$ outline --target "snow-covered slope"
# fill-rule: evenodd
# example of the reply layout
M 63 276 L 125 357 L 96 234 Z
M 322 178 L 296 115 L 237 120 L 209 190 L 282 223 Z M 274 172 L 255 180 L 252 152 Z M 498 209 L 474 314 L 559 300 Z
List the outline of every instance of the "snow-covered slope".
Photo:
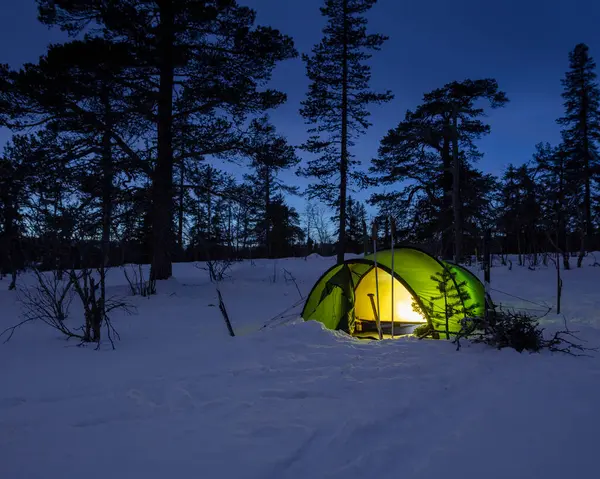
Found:
M 230 338 L 218 310 L 216 291 L 204 272 L 188 264 L 174 265 L 175 279 L 159 284 L 159 294 L 149 299 L 132 297 L 138 311 L 133 317 L 119 313 L 114 322 L 121 336 L 116 351 L 77 347 L 41 325 L 25 325 L 7 344 L 0 344 L 0 478 L 211 478 L 483 478 L 598 478 L 595 453 L 600 424 L 600 356 L 579 358 L 548 354 L 520 354 L 511 350 L 496 351 L 478 345 L 456 350 L 450 342 L 409 340 L 361 342 L 288 316 L 261 329 L 266 322 L 301 299 L 294 283 L 285 281 L 284 268 L 296 277 L 299 289 L 305 296 L 321 273 L 333 263 L 331 257 L 271 261 L 261 260 L 237 264 L 221 288 L 237 337 Z M 587 267 L 564 272 L 564 314 L 590 346 L 600 346 L 600 268 Z M 514 266 L 512 271 L 500 266 L 492 270 L 493 297 L 500 302 L 538 310 L 542 307 L 514 297 L 553 305 L 556 279 L 553 269 L 532 271 Z M 15 293 L 6 291 L 7 280 L 0 282 L 0 330 L 16 322 L 20 313 Z M 128 294 L 122 271 L 112 270 L 109 281 L 111 294 Z M 546 320 L 550 328 L 562 324 L 562 317 L 551 313 Z M 80 313 L 74 305 L 72 321 Z M 33 279 L 24 275 L 22 285 Z

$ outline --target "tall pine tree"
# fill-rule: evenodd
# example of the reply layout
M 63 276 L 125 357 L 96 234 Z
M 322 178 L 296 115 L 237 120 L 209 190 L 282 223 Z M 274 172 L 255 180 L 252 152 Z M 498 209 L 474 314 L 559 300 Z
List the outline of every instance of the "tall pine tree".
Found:
M 564 91 L 562 95 L 564 99 L 565 115 L 556 121 L 563 127 L 562 132 L 564 148 L 567 155 L 567 180 L 576 184 L 581 192 L 579 206 L 583 214 L 579 222 L 581 235 L 581 252 L 578 265 L 580 267 L 585 249 L 589 247 L 587 238 L 592 239 L 594 232 L 593 214 L 594 210 L 594 199 L 593 188 L 600 180 L 600 159 L 598 155 L 598 141 L 600 141 L 600 90 L 597 82 L 596 65 L 593 59 L 590 55 L 588 46 L 584 44 L 578 44 L 569 55 L 570 69 L 562 81 Z
M 283 170 L 293 167 L 300 161 L 296 154 L 293 146 L 289 145 L 285 138 L 277 133 L 275 127 L 265 117 L 253 121 L 250 128 L 251 136 L 245 143 L 246 152 L 251 158 L 251 165 L 254 171 L 252 174 L 246 176 L 246 180 L 254 185 L 254 189 L 256 196 L 256 203 L 262 214 L 263 220 L 257 224 L 261 245 L 265 247 L 267 257 L 272 257 L 274 253 L 272 232 L 273 228 L 273 220 L 272 215 L 279 211 L 272 208 L 272 201 L 275 196 L 282 193 L 297 194 L 297 188 L 286 184 L 278 178 L 278 174 Z
M 141 85 L 137 91 L 140 107 L 156 126 L 157 157 L 152 176 L 152 278 L 166 280 L 172 273 L 174 194 L 174 124 L 177 116 L 194 116 L 196 125 L 205 130 L 212 125 L 221 132 L 224 118 L 232 124 L 242 122 L 247 114 L 261 112 L 285 102 L 285 94 L 265 87 L 277 62 L 296 55 L 292 40 L 273 28 L 254 26 L 256 15 L 252 9 L 238 5 L 235 0 L 66 0 L 37 0 L 41 20 L 76 35 L 86 29 L 90 32 L 128 46 L 134 57 Z M 211 143 L 194 155 L 221 153 L 236 148 L 237 143 Z M 177 111 L 176 96 L 188 100 L 183 111 Z
M 379 50 L 388 37 L 377 34 L 367 34 L 367 20 L 364 15 L 375 5 L 376 0 L 325 0 L 325 4 L 320 10 L 322 15 L 327 18 L 327 23 L 323 30 L 324 36 L 320 43 L 313 47 L 312 54 L 303 56 L 310 85 L 306 100 L 302 102 L 301 114 L 312 127 L 309 131 L 312 135 L 303 147 L 306 151 L 318 155 L 316 159 L 309 160 L 308 166 L 300 171 L 303 176 L 318 178 L 309 188 L 309 197 L 321 199 L 337 210 L 339 222 L 337 253 L 337 262 L 343 262 L 346 243 L 346 207 L 348 186 L 358 176 L 352 169 L 357 163 L 350 151 L 354 140 L 370 126 L 367 105 L 390 101 L 393 97 L 392 92 L 376 93 L 369 89 L 371 74 L 370 67 L 366 62 L 372 55 L 368 52 Z
M 408 110 L 403 121 L 382 139 L 378 156 L 372 163 L 371 172 L 378 175 L 377 180 L 380 185 L 389 185 L 406 182 L 400 192 L 384 195 L 374 195 L 373 200 L 380 203 L 380 207 L 395 200 L 404 201 L 405 212 L 413 211 L 412 221 L 407 222 L 398 217 L 399 231 L 421 228 L 430 230 L 429 238 L 440 235 L 443 257 L 461 257 L 463 249 L 462 245 L 465 226 L 469 226 L 465 216 L 466 195 L 479 195 L 482 199 L 489 194 L 490 181 L 480 174 L 476 175 L 471 165 L 482 156 L 474 142 L 491 131 L 490 126 L 481 120 L 485 113 L 479 102 L 485 99 L 493 109 L 502 106 L 509 100 L 493 78 L 449 83 L 424 95 L 422 104 L 413 111 Z M 468 183 L 477 177 L 481 182 Z
M 539 224 L 545 235 L 548 250 L 558 248 L 563 252 L 563 269 L 570 269 L 567 239 L 567 226 L 574 214 L 573 200 L 577 185 L 566 181 L 566 155 L 563 144 L 554 148 L 548 143 L 538 143 L 533 158 L 538 193 L 540 212 Z

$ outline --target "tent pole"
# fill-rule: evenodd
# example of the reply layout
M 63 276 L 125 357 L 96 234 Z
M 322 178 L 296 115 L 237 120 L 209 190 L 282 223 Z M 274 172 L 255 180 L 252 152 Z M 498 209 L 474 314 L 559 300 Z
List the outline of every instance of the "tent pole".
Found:
M 378 331 L 379 339 L 381 340 L 383 339 L 380 319 L 380 304 L 379 299 L 378 276 L 378 271 L 376 255 L 377 253 L 377 226 L 374 220 L 372 231 L 373 243 L 374 265 L 375 270 L 376 294 L 377 312 L 376 319 L 376 323 Z
M 395 276 L 394 258 L 395 260 L 394 251 L 395 223 L 394 217 L 390 217 L 391 233 L 391 253 L 392 257 L 391 262 L 392 275 L 391 276 L 391 338 L 394 339 L 394 312 L 395 308 L 394 293 L 394 284 Z

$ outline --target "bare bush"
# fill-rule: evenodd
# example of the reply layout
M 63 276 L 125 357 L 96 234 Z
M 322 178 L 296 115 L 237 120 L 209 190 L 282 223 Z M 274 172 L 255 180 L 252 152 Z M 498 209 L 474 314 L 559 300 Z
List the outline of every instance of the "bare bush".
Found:
M 73 291 L 72 284 L 68 281 L 63 281 L 60 274 L 56 271 L 45 273 L 41 272 L 37 269 L 32 269 L 37 281 L 35 285 L 18 287 L 17 292 L 17 297 L 22 309 L 22 321 L 0 333 L 0 337 L 7 335 L 5 342 L 9 341 L 17 328 L 29 322 L 40 321 L 68 337 L 81 337 L 67 325 L 67 321 L 73 297 Z
M 152 279 L 146 280 L 143 270 L 143 266 L 138 263 L 137 268 L 130 264 L 130 273 L 128 273 L 126 268 L 123 269 L 125 277 L 128 283 L 132 296 L 139 295 L 143 297 L 148 297 L 156 294 L 156 280 Z
M 509 310 L 490 311 L 486 318 L 477 317 L 464 319 L 461 331 L 457 335 L 453 342 L 457 345 L 457 350 L 461 348 L 460 339 L 468 339 L 474 343 L 482 343 L 498 349 L 509 347 L 519 352 L 527 351 L 532 352 L 539 352 L 544 349 L 554 352 L 560 352 L 575 356 L 585 355 L 586 351 L 596 351 L 596 349 L 585 347 L 574 341 L 582 341 L 575 335 L 578 331 L 571 331 L 568 327 L 565 320 L 565 330 L 558 331 L 547 340 L 544 336 L 544 330 L 539 323 L 540 317 L 535 317 L 525 312 Z
M 65 277 L 64 272 L 56 270 L 48 273 L 43 273 L 36 269 L 32 270 L 36 278 L 36 284 L 29 286 L 23 286 L 18 289 L 18 299 L 22 308 L 22 321 L 0 333 L 0 337 L 7 335 L 6 342 L 11 339 L 16 329 L 25 324 L 31 322 L 40 321 L 68 338 L 77 338 L 83 344 L 95 341 L 100 348 L 102 326 L 106 326 L 108 338 L 114 350 L 114 339 L 120 338 L 112 324 L 109 313 L 117 309 L 123 309 L 128 312 L 132 312 L 132 306 L 116 297 L 106 299 L 105 288 L 105 278 L 106 270 L 102 268 L 96 271 L 99 275 L 99 279 L 95 278 L 92 269 L 85 269 L 78 272 L 73 270 Z M 84 324 L 78 327 L 74 327 L 68 324 L 70 309 L 75 293 L 82 302 L 84 313 Z
M 326 208 L 322 205 L 318 203 L 308 203 L 306 207 L 306 211 L 305 213 L 309 227 L 308 230 L 308 237 L 311 237 L 311 230 L 316 231 L 316 239 L 321 244 L 330 243 L 332 234 L 331 234 L 330 229 L 331 223 Z
M 196 264 L 196 267 L 201 270 L 208 271 L 211 282 L 215 283 L 223 281 L 225 279 L 230 277 L 228 272 L 231 268 L 237 261 L 230 259 L 220 259 L 216 260 L 212 259 L 207 261 L 203 264 Z
M 120 339 L 119 335 L 112 324 L 109 313 L 118 309 L 122 309 L 129 313 L 131 313 L 133 307 L 125 301 L 116 297 L 107 298 L 105 290 L 105 278 L 106 270 L 102 268 L 96 271 L 99 275 L 99 279 L 95 279 L 93 270 L 89 269 L 83 269 L 77 272 L 73 270 L 69 273 L 70 280 L 82 303 L 84 310 L 84 315 L 85 321 L 84 326 L 80 329 L 83 333 L 81 337 L 83 343 L 96 342 L 100 347 L 102 325 L 106 326 L 107 336 L 113 349 L 115 350 L 114 339 Z

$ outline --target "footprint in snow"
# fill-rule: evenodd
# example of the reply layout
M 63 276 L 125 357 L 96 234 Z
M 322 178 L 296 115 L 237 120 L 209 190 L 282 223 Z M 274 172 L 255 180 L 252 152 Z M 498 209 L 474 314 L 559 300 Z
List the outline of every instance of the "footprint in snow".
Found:
M 263 390 L 260 395 L 264 398 L 287 399 L 296 399 L 319 398 L 324 398 L 329 397 L 324 394 L 319 392 L 314 392 L 302 390 L 291 391 L 285 390 Z
M 126 394 L 127 397 L 136 402 L 138 406 L 157 407 L 157 404 L 147 398 L 144 393 L 136 389 L 130 389 Z
M 0 398 L 0 409 L 6 409 L 18 406 L 23 404 L 26 403 L 26 399 L 18 397 L 9 397 L 7 398 Z

